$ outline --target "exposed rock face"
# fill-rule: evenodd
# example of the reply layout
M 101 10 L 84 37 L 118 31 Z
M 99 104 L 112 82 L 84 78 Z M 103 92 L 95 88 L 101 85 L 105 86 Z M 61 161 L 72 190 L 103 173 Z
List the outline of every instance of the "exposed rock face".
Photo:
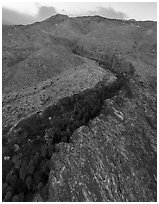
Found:
M 11 133 L 8 141 L 10 145 L 18 144 L 18 151 L 22 154 L 17 155 L 17 150 L 7 152 L 8 145 L 4 151 L 4 156 L 9 155 L 12 163 L 15 157 L 17 159 L 11 167 L 8 166 L 9 173 L 5 171 L 8 161 L 3 161 L 4 181 L 4 185 L 12 185 L 12 181 L 15 176 L 23 187 L 22 191 L 19 192 L 14 184 L 13 191 L 10 190 L 10 186 L 4 190 L 4 200 L 10 199 L 9 201 L 15 197 L 17 192 L 19 198 L 23 192 L 22 201 L 35 200 L 64 201 L 156 201 L 157 165 L 156 130 L 156 91 L 150 87 L 146 87 L 138 81 L 136 76 L 126 76 L 123 72 L 123 76 L 112 77 L 113 80 L 107 81 L 107 77 L 95 85 L 95 88 L 85 90 L 79 94 L 61 100 L 55 105 L 50 106 L 41 113 L 37 113 L 21 121 L 18 125 L 20 132 L 15 133 L 15 138 Z M 24 174 L 23 159 L 29 166 L 32 161 L 35 167 Z M 32 192 L 28 186 L 28 177 L 31 171 L 33 185 Z M 19 171 L 19 162 L 16 157 L 21 155 L 20 162 L 21 166 Z M 47 184 L 49 184 L 49 196 L 48 193 L 48 188 Z M 34 195 L 37 195 L 34 200 Z
M 156 201 L 156 172 L 157 163 L 156 156 L 156 126 L 153 127 L 145 120 L 146 114 L 145 110 L 138 103 L 138 101 L 143 102 L 145 95 L 141 93 L 139 97 L 132 100 L 125 98 L 124 105 L 119 105 L 119 97 L 111 100 L 106 100 L 105 105 L 100 115 L 92 121 L 89 122 L 87 126 L 82 126 L 73 133 L 69 144 L 63 143 L 58 144 L 57 148 L 59 152 L 54 154 L 51 159 L 52 165 L 49 180 L 49 192 L 50 194 L 49 201 L 73 201 L 71 202 L 102 201 L 108 202 L 115 201 L 119 202 L 127 201 L 131 202 L 148 201 Z M 146 105 L 152 123 L 154 113 L 150 106 Z M 118 110 L 124 118 L 124 121 L 115 116 L 115 110 Z M 151 99 L 147 97 L 147 101 L 151 102 Z
M 57 104 L 52 104 L 45 109 L 21 120 L 13 126 L 7 134 L 4 134 L 3 141 L 3 201 L 11 201 L 16 195 L 22 201 L 28 201 L 32 200 L 35 194 L 40 195 L 46 201 L 48 197 L 48 180 L 50 169 L 50 159 L 53 153 L 58 151 L 58 146 L 55 145 L 61 142 L 69 143 L 72 134 L 76 129 L 85 124 L 92 118 L 92 119 L 98 115 L 102 108 L 105 98 L 109 98 L 116 94 L 118 91 L 127 81 L 124 77 L 117 78 L 114 76 L 107 79 L 107 75 L 92 88 L 84 90 L 78 94 L 66 97 L 61 100 L 59 100 Z
M 66 16 L 57 15 L 43 22 L 25 26 L 6 27 L 3 34 L 10 37 L 4 38 L 3 77 L 6 88 L 12 91 L 17 86 L 17 91 L 10 94 L 5 94 L 3 102 L 3 122 L 6 126 L 3 136 L 3 189 L 2 196 L 4 201 L 140 201 L 157 201 L 157 143 L 156 86 L 156 56 L 155 52 L 156 38 L 156 23 L 150 22 L 126 22 L 95 17 L 70 18 Z M 152 35 L 146 36 L 148 29 L 152 30 Z M 19 90 L 20 84 L 25 84 L 24 89 Z M 10 82 L 14 74 L 14 80 Z M 26 36 L 29 41 L 25 41 Z

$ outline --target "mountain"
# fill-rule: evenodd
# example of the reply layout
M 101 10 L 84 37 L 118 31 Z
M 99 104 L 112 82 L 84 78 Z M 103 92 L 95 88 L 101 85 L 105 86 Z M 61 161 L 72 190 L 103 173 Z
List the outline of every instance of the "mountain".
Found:
M 157 31 L 156 26 L 156 22 L 148 21 L 150 22 L 137 22 L 139 21 L 131 22 L 127 21 L 106 19 L 101 16 L 69 18 L 68 16 L 56 15 L 42 22 L 24 26 L 21 25 L 17 26 L 3 26 L 3 88 L 4 92 L 11 92 L 34 85 L 51 77 L 58 75 L 71 67 L 82 64 L 83 61 L 79 55 L 75 55 L 73 51 L 76 51 L 76 54 L 84 55 L 88 52 L 91 52 L 90 55 L 98 53 L 102 58 L 105 53 L 112 54 L 116 53 L 127 55 L 132 53 L 138 55 L 146 54 L 153 58 L 156 53 L 156 35 Z
M 2 25 L 2 48 L 3 110 L 3 136 L 2 140 L 3 144 L 3 201 L 10 201 L 113 201 L 156 201 L 157 191 L 156 187 L 157 181 L 157 141 L 156 136 L 157 122 L 157 92 L 157 23 L 152 21 L 129 21 L 103 18 L 99 16 L 88 16 L 71 18 L 65 15 L 58 14 L 43 21 L 28 25 L 18 25 L 14 26 Z

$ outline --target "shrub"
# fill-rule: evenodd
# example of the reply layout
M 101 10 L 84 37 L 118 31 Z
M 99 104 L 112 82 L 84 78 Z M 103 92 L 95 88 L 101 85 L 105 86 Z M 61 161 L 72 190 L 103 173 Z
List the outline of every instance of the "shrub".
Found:
M 38 165 L 40 154 L 39 156 L 39 152 L 36 152 L 33 158 L 35 166 L 36 165 Z
M 28 190 L 36 191 L 44 182 L 44 181 L 48 176 L 50 169 L 50 164 L 49 160 L 55 150 L 55 144 L 61 142 L 69 142 L 71 136 L 74 130 L 82 125 L 84 125 L 93 117 L 97 115 L 102 108 L 102 106 L 104 99 L 113 96 L 116 91 L 123 85 L 124 81 L 122 77 L 118 77 L 118 81 L 109 87 L 105 87 L 103 83 L 99 83 L 92 89 L 84 91 L 80 94 L 76 94 L 70 97 L 66 97 L 61 100 L 57 105 L 53 105 L 46 108 L 41 114 L 34 114 L 29 118 L 23 120 L 20 124 L 21 133 L 16 135 L 17 136 L 13 144 L 8 145 L 8 151 L 9 155 L 15 155 L 15 157 L 13 158 L 14 168 L 11 169 L 19 172 L 19 178 L 17 178 L 17 172 L 7 174 L 6 181 L 8 183 L 3 186 L 3 197 L 7 196 L 6 192 L 16 193 L 15 198 L 11 199 L 14 200 L 24 201 L 24 194 L 17 194 L 22 191 L 27 194 Z M 13 148 L 14 144 L 20 144 L 21 153 L 22 153 L 21 157 L 15 154 Z M 47 194 L 48 187 L 44 188 L 44 194 Z M 60 151 L 60 146 L 56 145 L 56 151 Z M 29 139 L 33 139 L 30 143 L 27 139 L 29 133 Z M 30 158 L 24 158 L 28 153 Z M 71 105 L 71 109 L 64 108 Z M 44 133 L 47 129 L 46 135 L 44 137 Z M 41 147 L 40 152 L 36 150 Z M 65 107 L 61 110 L 61 105 Z M 7 185 L 7 190 L 4 190 L 6 185 Z M 40 164 L 40 171 L 36 170 L 39 169 Z M 72 110 L 73 106 L 75 110 Z M 8 187 L 8 184 L 12 186 Z M 11 189 L 14 188 L 14 191 Z M 118 98 L 118 102 L 120 101 Z M 39 139 L 37 137 L 38 135 Z
M 49 168 L 47 164 L 47 161 L 45 161 L 42 165 L 42 170 L 46 176 L 47 175 L 49 174 Z
M 43 186 L 43 183 L 41 182 L 40 182 L 37 187 L 39 191 Z
M 12 159 L 12 163 L 13 162 L 16 169 L 19 169 L 21 166 L 21 155 L 19 153 L 18 155 L 14 155 Z
M 30 160 L 28 167 L 28 173 L 32 175 L 34 171 L 35 167 L 34 166 L 34 161 L 32 160 Z
M 63 106 L 67 106 L 71 105 L 71 102 L 70 97 L 65 97 L 60 100 L 60 104 Z
M 53 145 L 49 144 L 48 147 L 49 156 L 51 157 L 53 153 L 54 147 Z
M 74 123 L 75 124 L 75 128 L 76 130 L 79 126 L 80 128 L 80 120 L 76 119 Z
M 13 188 L 15 188 L 17 181 L 17 175 L 13 174 L 15 175 L 12 175 L 10 179 L 10 183 Z
M 4 198 L 5 195 L 7 190 L 8 184 L 7 183 L 3 183 L 2 186 L 2 197 Z
M 27 176 L 26 180 L 25 181 L 27 187 L 29 191 L 31 190 L 32 180 L 31 176 Z
M 19 193 L 23 191 L 24 187 L 24 182 L 20 179 L 22 178 L 18 178 L 17 181 L 16 188 L 16 192 Z
M 48 107 L 43 111 L 43 118 L 47 119 L 49 117 L 54 115 L 58 108 L 56 105 L 52 105 Z
M 19 201 L 22 202 L 24 201 L 24 193 L 22 192 L 18 194 Z
M 26 171 L 26 167 L 24 166 L 22 166 L 19 171 L 20 179 L 21 177 L 22 181 L 24 181 L 27 174 Z
M 54 138 L 55 136 L 55 128 L 51 128 L 47 130 L 47 133 L 49 138 Z
M 66 130 L 66 134 L 70 137 L 72 133 L 68 127 Z
M 11 192 L 13 195 L 14 190 L 12 186 L 8 186 L 6 191 L 9 192 Z
M 8 141 L 9 140 L 5 137 L 2 137 L 2 145 L 3 147 L 7 145 Z
M 12 197 L 12 193 L 9 191 L 8 191 L 5 196 L 4 200 L 2 201 L 7 202 L 11 201 Z
M 47 154 L 46 148 L 43 146 L 41 150 L 41 154 L 43 158 L 45 158 Z
M 45 185 L 42 190 L 42 195 L 47 195 L 48 193 L 48 185 Z
M 34 174 L 34 181 L 36 184 L 40 183 L 40 182 L 42 178 L 42 172 L 40 171 L 36 171 Z
M 11 172 L 9 172 L 6 177 L 6 181 L 9 185 L 10 184 Z
M 12 202 L 19 202 L 19 198 L 18 195 L 14 195 L 12 199 Z

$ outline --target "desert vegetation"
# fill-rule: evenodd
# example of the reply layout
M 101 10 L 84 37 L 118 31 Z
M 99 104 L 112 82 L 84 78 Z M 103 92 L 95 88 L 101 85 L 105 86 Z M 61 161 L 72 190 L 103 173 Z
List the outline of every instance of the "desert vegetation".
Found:
M 68 16 L 57 15 L 42 22 L 24 26 L 8 26 L 3 28 L 3 89 L 4 94 L 3 107 L 3 120 L 5 125 L 3 131 L 2 143 L 3 147 L 2 158 L 2 197 L 4 202 L 32 201 L 36 193 L 40 194 L 43 200 L 47 201 L 49 192 L 48 181 L 55 164 L 53 159 L 59 151 L 58 143 L 72 143 L 72 135 L 77 128 L 88 125 L 89 121 L 93 120 L 103 112 L 110 124 L 115 129 L 111 120 L 107 116 L 112 114 L 118 123 L 123 125 L 126 130 L 122 132 L 127 141 L 127 152 L 133 156 L 127 160 L 120 160 L 120 154 L 123 150 L 122 145 L 116 155 L 108 150 L 108 156 L 114 157 L 110 163 L 114 161 L 116 176 L 120 175 L 118 167 L 123 165 L 126 170 L 133 166 L 129 161 L 133 161 L 135 168 L 141 169 L 141 175 L 145 171 L 150 182 L 142 181 L 134 172 L 130 172 L 130 182 L 136 187 L 140 181 L 144 196 L 148 193 L 147 189 L 154 191 L 152 198 L 156 200 L 156 142 L 155 138 L 156 124 L 155 106 L 156 82 L 155 69 L 156 58 L 156 22 L 136 22 L 106 19 L 98 16 L 92 17 L 69 18 Z M 117 186 L 114 185 L 114 180 L 110 181 L 123 199 L 133 199 L 122 192 L 121 183 L 122 178 L 127 181 L 127 173 L 123 177 L 117 178 Z M 114 103 L 118 105 L 118 110 L 108 105 L 104 100 L 113 98 Z M 120 143 L 116 142 L 108 144 L 113 148 Z M 105 133 L 111 136 L 111 128 Z M 141 191 L 132 189 L 134 194 Z M 117 139 L 121 140 L 122 135 L 120 133 Z M 130 117 L 124 125 L 126 116 Z M 146 126 L 151 126 L 149 133 Z M 105 165 L 106 169 L 105 173 L 110 168 Z M 140 199 L 135 194 L 135 199 Z M 147 35 L 147 31 L 151 31 L 149 35 Z M 135 180 L 131 179 L 135 174 Z M 107 149 L 107 145 L 102 146 Z M 100 174 L 97 168 L 96 172 Z M 111 189 L 108 190 L 112 194 Z
M 40 113 L 36 113 L 20 121 L 14 129 L 9 133 L 7 138 L 3 137 L 3 201 L 12 201 L 16 200 L 23 201 L 29 200 L 35 192 L 40 192 L 45 197 L 47 194 L 47 185 L 50 168 L 50 159 L 53 153 L 57 152 L 56 144 L 60 142 L 70 142 L 70 137 L 75 130 L 79 127 L 86 124 L 100 113 L 105 99 L 113 97 L 123 85 L 127 84 L 129 79 L 127 77 L 119 76 L 116 82 L 106 87 L 104 80 L 100 82 L 93 88 L 68 97 L 63 98 L 55 105 L 50 106 Z

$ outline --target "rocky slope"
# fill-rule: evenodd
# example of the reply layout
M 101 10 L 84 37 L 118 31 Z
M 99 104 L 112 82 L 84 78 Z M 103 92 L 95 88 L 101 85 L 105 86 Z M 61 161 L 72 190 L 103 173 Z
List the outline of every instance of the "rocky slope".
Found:
M 156 153 L 157 149 L 156 142 L 156 114 L 154 111 L 156 107 L 156 103 L 152 105 L 154 98 L 152 98 L 145 93 L 140 93 L 141 95 L 130 98 L 126 97 L 124 91 L 110 100 L 106 100 L 101 113 L 95 119 L 91 121 L 85 126 L 83 126 L 76 130 L 71 137 L 71 143 L 60 143 L 58 147 L 59 148 L 59 152 L 53 155 L 51 159 L 52 164 L 49 179 L 49 201 L 97 202 L 142 202 L 157 201 L 156 187 L 157 177 L 157 162 Z
M 98 16 L 90 17 L 69 18 L 68 16 L 56 15 L 43 22 L 25 26 L 7 26 L 3 28 L 3 154 L 3 190 L 2 195 L 4 201 L 111 201 L 157 201 L 157 123 L 156 111 L 157 107 L 156 80 L 156 23 L 151 21 L 143 22 L 134 22 L 106 19 Z
M 155 58 L 156 54 L 156 47 L 157 31 L 156 22 L 150 21 L 141 22 L 139 21 L 132 22 L 119 20 L 113 20 L 100 17 L 100 16 L 76 18 L 69 18 L 68 16 L 56 15 L 42 22 L 24 26 L 21 25 L 17 26 L 3 26 L 3 36 L 2 40 L 3 58 L 3 92 L 6 93 L 21 89 L 22 88 L 27 88 L 50 78 L 56 76 L 72 67 L 80 65 L 84 63 L 81 57 L 73 54 L 72 50 L 81 55 L 93 56 L 95 58 L 108 56 L 113 54 L 122 55 L 142 56 L 149 55 L 149 58 Z
M 61 98 L 67 96 L 72 95 L 81 91 L 85 89 L 93 87 L 102 79 L 104 75 L 109 79 L 108 83 L 115 78 L 113 74 L 109 71 L 105 71 L 94 62 L 90 60 L 82 58 L 85 64 L 70 68 L 69 70 L 64 72 L 60 75 L 56 77 L 53 77 L 34 86 L 28 88 L 23 90 L 24 91 L 13 92 L 10 94 L 3 94 L 3 126 L 5 130 L 8 124 L 12 125 L 26 116 L 38 111 L 42 110 L 49 105 L 57 102 Z
M 99 71 L 87 58 L 103 61 L 109 65 L 112 61 L 116 62 L 114 55 L 118 58 L 126 58 L 122 61 L 130 61 L 136 69 L 136 72 L 144 82 L 153 81 L 156 71 L 156 32 L 157 34 L 156 22 L 150 21 L 141 22 L 139 21 L 130 22 L 132 21 L 113 20 L 104 18 L 99 16 L 70 18 L 63 15 L 57 15 L 49 18 L 42 22 L 24 26 L 23 25 L 13 26 L 3 26 L 2 32 L 2 44 L 3 82 L 3 117 L 3 126 L 5 129 L 6 123 L 14 122 L 33 112 L 39 111 L 39 107 L 44 108 L 46 104 L 41 101 L 48 101 L 53 104 L 56 85 L 51 92 L 48 88 L 50 81 L 53 83 L 61 78 L 63 82 L 64 87 L 73 86 L 76 82 L 82 80 L 72 77 L 69 86 L 64 78 L 71 73 L 78 73 L 78 70 L 85 68 L 90 70 L 92 67 L 93 71 L 97 70 L 97 76 Z M 127 69 L 127 65 L 123 63 L 122 69 Z M 92 76 L 87 74 L 87 78 L 93 77 Z M 81 87 L 76 85 L 78 91 Z M 56 93 L 59 94 L 58 87 Z M 35 104 L 35 97 L 36 101 L 37 107 Z M 27 97 L 21 97 L 25 95 Z M 59 97 L 55 95 L 55 98 Z

